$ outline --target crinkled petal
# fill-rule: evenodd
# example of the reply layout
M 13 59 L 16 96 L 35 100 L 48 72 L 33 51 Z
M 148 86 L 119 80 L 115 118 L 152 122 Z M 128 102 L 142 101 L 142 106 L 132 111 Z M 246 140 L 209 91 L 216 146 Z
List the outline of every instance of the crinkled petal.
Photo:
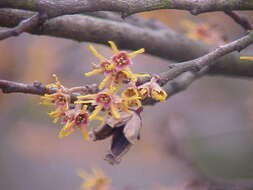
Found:
M 139 54 L 141 54 L 145 52 L 145 49 L 143 48 L 140 49 L 130 53 L 128 53 L 128 55 L 131 59 L 132 58 L 138 55 Z
M 86 100 L 82 101 L 83 100 L 79 101 L 76 101 L 73 103 L 78 104 L 85 104 L 94 103 L 96 101 L 92 100 Z
M 103 73 L 103 69 L 95 69 L 91 71 L 84 74 L 87 78 L 88 77 L 94 75 Z
M 106 84 L 108 83 L 112 76 L 110 75 L 106 75 L 104 79 L 103 79 L 99 85 L 99 89 L 101 90 L 105 88 Z
M 89 137 L 88 132 L 86 128 L 86 126 L 82 126 L 81 128 L 80 126 L 80 131 L 84 140 L 89 140 Z
M 95 94 L 87 94 L 89 95 L 79 96 L 76 98 L 80 99 L 95 99 L 97 95 Z
M 98 107 L 97 105 L 95 109 L 89 117 L 89 120 L 95 120 L 96 118 L 96 117 L 102 109 L 104 107 L 102 105 L 98 105 Z
M 92 54 L 101 60 L 102 61 L 107 59 L 104 57 L 104 56 L 97 52 L 97 50 L 93 47 L 95 46 L 89 45 L 88 48 L 92 53 Z
M 118 53 L 119 51 L 116 45 L 113 41 L 108 41 L 108 43 L 109 43 L 111 48 L 113 52 L 114 53 Z
M 59 138 L 62 138 L 69 135 L 73 132 L 74 132 L 74 128 L 73 127 L 75 123 L 75 121 L 70 121 L 72 122 L 68 121 L 67 122 L 63 128 L 61 130 L 58 135 Z
M 111 103 L 110 108 L 112 115 L 115 119 L 119 119 L 120 117 L 120 115 L 116 107 L 112 104 Z

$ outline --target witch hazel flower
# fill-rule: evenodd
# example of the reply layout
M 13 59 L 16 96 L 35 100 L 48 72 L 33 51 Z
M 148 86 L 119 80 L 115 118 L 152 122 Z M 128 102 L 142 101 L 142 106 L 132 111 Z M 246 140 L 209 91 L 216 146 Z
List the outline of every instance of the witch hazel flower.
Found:
M 142 99 L 144 99 L 148 97 L 150 97 L 155 100 L 160 101 L 165 101 L 167 97 L 167 94 L 157 82 L 157 81 L 159 77 L 152 77 L 150 81 L 140 86 L 138 86 L 138 90 L 139 94 L 140 95 Z
M 134 74 L 131 70 L 129 66 L 133 64 L 132 59 L 133 58 L 136 56 L 145 52 L 145 49 L 143 48 L 140 49 L 130 53 L 128 53 L 125 51 L 119 51 L 117 46 L 116 45 L 113 41 L 108 41 L 114 54 L 111 59 L 115 65 L 115 69 L 124 73 L 126 74 L 131 81 L 136 82 L 138 77 L 148 77 L 151 75 L 147 74 Z
M 46 94 L 41 97 L 41 101 L 40 104 L 52 106 L 55 106 L 56 108 L 55 110 L 48 113 L 50 116 L 54 118 L 53 122 L 56 123 L 59 119 L 65 115 L 65 111 L 69 109 L 70 99 L 70 94 L 68 93 L 66 88 L 62 85 L 58 79 L 58 78 L 54 73 L 53 77 L 55 78 L 55 83 L 52 83 L 46 86 L 46 88 L 55 88 L 56 90 L 56 92 L 52 94 Z
M 140 95 L 139 94 L 137 87 L 133 85 L 128 87 L 124 90 L 123 91 L 121 94 L 122 101 L 122 105 L 123 111 L 128 112 L 130 111 L 129 108 L 135 108 L 137 109 L 142 106 L 141 99 L 142 99 Z
M 58 135 L 59 138 L 62 138 L 69 135 L 75 131 L 77 129 L 79 129 L 84 139 L 87 140 L 89 139 L 88 132 L 87 128 L 89 119 L 89 114 L 87 110 L 87 105 L 84 105 L 81 110 L 81 105 L 77 105 L 74 109 L 69 110 L 65 112 L 64 122 L 66 123 L 61 130 Z
M 100 90 L 106 87 L 109 87 L 113 85 L 118 85 L 118 88 L 121 88 L 121 84 L 125 81 L 134 81 L 136 82 L 138 77 L 149 77 L 149 75 L 147 74 L 134 74 L 131 70 L 129 66 L 132 64 L 132 58 L 139 54 L 144 53 L 144 48 L 142 48 L 136 51 L 129 53 L 128 53 L 124 51 L 119 51 L 116 45 L 113 41 L 108 41 L 109 44 L 114 54 L 110 59 L 105 58 L 104 56 L 97 52 L 97 50 L 91 45 L 89 45 L 89 49 L 100 61 L 99 65 L 95 65 L 93 70 L 87 73 L 85 73 L 85 76 L 90 76 L 98 74 L 104 74 L 105 78 L 100 82 L 99 88 Z
M 110 115 L 116 119 L 119 119 L 120 117 L 119 111 L 118 108 L 118 103 L 120 103 L 120 98 L 116 95 L 114 94 L 115 90 L 115 88 L 111 87 L 110 89 L 106 89 L 99 93 L 95 94 L 90 94 L 82 96 L 78 96 L 78 101 L 75 102 L 75 104 L 90 104 L 96 107 L 89 117 L 90 120 L 99 120 L 103 122 L 104 122 L 104 118 L 99 116 L 98 116 L 101 111 L 105 111 L 110 114 L 112 114 Z

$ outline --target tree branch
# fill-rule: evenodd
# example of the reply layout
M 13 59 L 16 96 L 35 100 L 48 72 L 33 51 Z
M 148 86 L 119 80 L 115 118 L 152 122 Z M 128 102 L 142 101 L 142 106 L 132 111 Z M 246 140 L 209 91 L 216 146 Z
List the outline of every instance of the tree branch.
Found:
M 239 39 L 227 44 L 217 48 L 213 51 L 199 58 L 189 61 L 181 63 L 176 64 L 173 68 L 165 72 L 160 74 L 160 78 L 159 83 L 163 86 L 165 86 L 166 91 L 171 95 L 175 94 L 187 88 L 193 81 L 199 77 L 204 75 L 212 65 L 217 64 L 216 60 L 221 57 L 225 55 L 234 51 L 240 51 L 253 43 L 253 30 L 249 34 Z M 0 89 L 2 89 L 3 93 L 19 92 L 26 93 L 41 95 L 48 93 L 53 93 L 56 92 L 52 89 L 48 89 L 40 83 L 35 83 L 32 85 L 25 84 L 12 82 L 10 81 L 0 80 Z M 154 104 L 155 102 L 149 99 L 150 100 L 144 101 L 144 104 Z M 151 79 L 144 80 L 138 80 L 139 85 L 144 83 Z M 92 92 L 94 93 L 94 84 L 92 88 L 88 88 L 93 90 Z M 76 95 L 72 98 L 76 99 Z M 95 90 L 97 91 L 97 85 Z
M 224 11 L 224 13 L 231 17 L 234 21 L 247 31 L 247 30 L 251 30 L 253 29 L 250 23 L 247 18 L 244 17 L 239 15 L 236 13 L 232 11 Z
M 140 12 L 163 9 L 171 9 L 188 10 L 193 14 L 197 14 L 205 12 L 217 11 L 234 10 L 253 10 L 253 2 L 250 0 L 235 0 L 231 1 L 227 0 L 214 0 L 210 1 L 204 0 L 143 0 L 115 0 L 111 1 L 105 0 L 66 0 L 56 1 L 34 0 L 19 0 L 17 3 L 17 0 L 0 0 L 0 8 L 10 8 L 21 9 L 39 12 L 45 12 L 48 16 L 53 17 L 69 14 L 74 14 L 87 12 L 100 11 L 111 11 L 118 12 L 122 13 L 122 16 L 125 17 L 132 14 Z
M 130 49 L 135 50 L 144 47 L 147 53 L 166 59 L 178 61 L 180 62 L 194 59 L 207 53 L 213 49 L 213 47 L 208 46 L 199 42 L 188 39 L 176 33 L 168 28 L 159 30 L 152 30 L 147 27 L 142 26 L 148 24 L 137 24 L 142 22 L 141 19 L 133 25 L 125 23 L 81 15 L 68 15 L 52 19 L 49 20 L 38 29 L 35 27 L 30 33 L 42 35 L 46 35 L 71 39 L 81 41 L 86 41 L 104 44 L 107 44 L 107 41 L 112 40 L 116 42 L 121 49 Z M 218 60 L 217 64 L 210 68 L 209 74 L 219 74 L 229 76 L 249 77 L 253 77 L 253 64 L 249 61 L 241 61 L 238 53 L 232 53 Z M 27 11 L 23 11 L 8 9 L 0 9 L 0 26 L 12 27 L 17 25 L 22 20 L 31 17 L 32 13 Z
M 35 13 L 34 15 L 29 18 L 26 19 L 22 21 L 15 27 L 11 29 L 8 29 L 4 31 L 0 31 L 0 40 L 2 40 L 13 36 L 17 36 L 22 33 L 31 29 L 38 24 L 39 20 L 39 13 Z
M 37 81 L 32 84 L 28 84 L 11 81 L 5 80 L 1 80 L 0 78 L 0 89 L 1 89 L 3 93 L 21 93 L 37 95 L 52 94 L 56 92 L 56 89 L 54 88 L 48 88 L 44 85 L 41 83 Z M 85 93 L 89 94 L 90 93 L 96 93 L 98 90 L 98 86 L 94 84 L 90 84 L 92 85 L 86 85 L 81 89 L 85 89 Z M 77 101 L 77 96 L 81 94 L 76 93 L 72 93 L 71 96 L 71 100 L 73 103 L 76 99 Z

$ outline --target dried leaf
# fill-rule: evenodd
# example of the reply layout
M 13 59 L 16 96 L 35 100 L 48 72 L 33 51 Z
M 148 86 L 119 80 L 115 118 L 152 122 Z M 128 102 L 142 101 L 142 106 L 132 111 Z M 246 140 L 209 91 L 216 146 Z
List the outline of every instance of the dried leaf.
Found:
M 112 142 L 111 147 L 111 153 L 110 153 L 105 156 L 105 160 L 106 160 L 111 164 L 117 164 L 120 162 L 120 158 L 126 153 L 127 153 L 131 146 L 131 144 L 124 135 L 123 131 L 124 127 L 124 125 L 116 128 L 113 134 Z
M 110 117 L 108 118 L 106 123 L 113 128 L 118 127 L 124 125 L 130 120 L 132 116 L 132 112 L 127 113 L 125 112 L 120 112 L 121 117 L 120 119 L 116 119 L 112 117 Z
M 97 140 L 102 140 L 112 135 L 115 130 L 116 129 L 109 126 L 111 125 L 105 124 L 102 128 L 97 131 L 93 131 L 89 133 L 89 137 L 90 136 L 92 140 L 96 141 Z
M 138 139 L 139 141 L 140 135 L 140 131 L 142 124 L 141 118 L 137 113 L 133 112 L 133 114 L 131 118 L 127 123 L 123 130 L 124 134 L 127 139 L 127 140 L 133 144 L 135 144 Z

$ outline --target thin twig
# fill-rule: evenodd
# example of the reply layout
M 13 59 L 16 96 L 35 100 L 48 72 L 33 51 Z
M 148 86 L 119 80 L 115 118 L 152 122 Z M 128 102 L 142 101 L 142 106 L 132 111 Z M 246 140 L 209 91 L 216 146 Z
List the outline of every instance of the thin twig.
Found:
M 21 93 L 37 95 L 51 94 L 56 92 L 56 89 L 54 88 L 48 88 L 44 85 L 42 83 L 38 82 L 37 81 L 32 84 L 28 84 L 11 81 L 5 80 L 0 80 L 0 89 L 1 89 L 3 93 Z M 86 89 L 85 93 L 95 93 L 99 90 L 98 89 L 97 85 L 94 84 L 90 85 L 85 85 L 83 88 L 79 87 L 83 92 L 84 87 Z M 71 96 L 71 100 L 72 102 L 76 100 L 77 100 L 77 96 L 81 94 L 76 93 L 72 93 Z
M 40 15 L 39 13 L 35 13 L 32 17 L 26 19 L 20 22 L 16 27 L 2 31 L 0 31 L 0 40 L 2 40 L 13 36 L 17 36 L 24 32 L 28 31 L 38 24 L 39 22 Z
M 238 15 L 238 14 L 232 11 L 224 11 L 224 13 L 231 17 L 234 21 L 247 31 L 248 30 L 252 30 L 252 27 L 249 21 L 246 17 Z

